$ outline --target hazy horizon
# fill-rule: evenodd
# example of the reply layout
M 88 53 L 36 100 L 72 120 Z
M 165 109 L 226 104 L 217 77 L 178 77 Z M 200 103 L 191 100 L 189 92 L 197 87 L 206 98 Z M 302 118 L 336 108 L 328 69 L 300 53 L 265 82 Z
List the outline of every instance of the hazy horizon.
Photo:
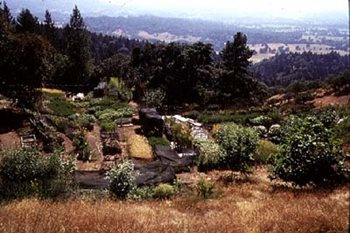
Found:
M 325 0 L 310 0 L 306 1 L 300 0 L 287 1 L 277 0 L 230 0 L 229 2 L 224 0 L 163 0 L 150 0 L 146 1 L 136 0 L 78 0 L 74 1 L 66 0 L 14 0 L 6 2 L 14 12 L 18 12 L 22 8 L 27 8 L 36 13 L 42 12 L 47 9 L 53 12 L 57 12 L 65 14 L 69 14 L 76 3 L 84 16 L 99 16 L 103 15 L 110 16 L 116 16 L 139 15 L 149 14 L 159 16 L 186 18 L 192 18 L 219 21 L 227 21 L 242 17 L 253 18 L 265 18 L 306 19 L 333 19 L 337 21 L 349 19 L 349 14 L 348 1 L 344 0 L 335 0 L 331 1 Z

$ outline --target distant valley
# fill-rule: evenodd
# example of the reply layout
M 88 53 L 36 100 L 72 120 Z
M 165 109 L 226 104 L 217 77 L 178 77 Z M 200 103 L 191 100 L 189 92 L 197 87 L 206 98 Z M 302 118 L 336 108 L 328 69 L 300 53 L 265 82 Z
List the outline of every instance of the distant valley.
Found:
M 217 52 L 222 49 L 226 41 L 231 40 L 235 32 L 240 31 L 247 34 L 250 47 L 256 51 L 252 59 L 253 62 L 258 62 L 264 59 L 286 52 L 298 52 L 296 53 L 309 52 L 323 54 L 335 51 L 342 55 L 349 54 L 349 34 L 344 25 L 330 25 L 322 26 L 304 23 L 291 20 L 285 20 L 279 23 L 268 22 L 261 24 L 247 20 L 247 23 L 242 19 L 243 23 L 231 24 L 201 20 L 155 17 L 157 16 L 145 16 L 113 17 L 102 16 L 98 17 L 86 17 L 86 24 L 90 30 L 98 33 L 133 38 L 155 42 L 160 41 L 169 42 L 192 43 L 199 41 L 212 44 Z

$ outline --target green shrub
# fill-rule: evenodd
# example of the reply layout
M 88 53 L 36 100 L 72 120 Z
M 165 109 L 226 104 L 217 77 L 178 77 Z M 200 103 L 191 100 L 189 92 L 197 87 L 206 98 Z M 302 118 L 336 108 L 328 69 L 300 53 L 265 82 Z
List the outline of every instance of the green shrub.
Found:
M 73 102 L 72 104 L 75 108 L 84 109 L 88 108 L 90 106 L 90 102 L 86 101 L 81 101 L 83 102 Z
M 244 124 L 249 123 L 249 119 L 252 119 L 257 117 L 262 114 L 258 112 L 253 112 L 249 113 L 245 112 L 238 112 L 226 111 L 218 113 L 214 112 L 209 112 L 201 114 L 198 117 L 198 121 L 207 124 L 213 124 L 222 123 L 233 122 L 237 124 Z
M 331 141 L 331 132 L 318 120 L 314 117 L 308 117 L 304 119 L 296 118 L 294 120 L 294 124 L 289 127 L 287 142 L 281 146 L 281 153 L 277 156 L 273 162 L 272 176 L 270 177 L 273 179 L 279 178 L 287 182 L 291 182 L 295 185 L 302 186 L 309 184 L 316 185 L 333 185 L 345 180 L 345 169 L 342 164 L 345 157 L 340 151 L 336 144 Z
M 154 190 L 154 197 L 158 199 L 168 199 L 174 196 L 175 195 L 175 191 L 174 187 L 168 184 L 159 184 Z
M 166 138 L 160 137 L 149 137 L 148 140 L 149 143 L 152 147 L 153 148 L 157 145 L 169 146 L 170 144 L 170 143 Z
M 268 137 L 267 136 L 268 131 L 267 130 L 265 126 L 259 125 L 261 126 L 254 126 L 253 129 L 255 130 L 259 137 L 264 138 Z
M 143 100 L 146 104 L 148 108 L 149 107 L 159 108 L 163 106 L 164 98 L 165 100 L 165 92 L 160 89 L 155 89 L 157 90 L 149 90 L 145 92 Z
M 114 98 L 110 97 L 103 97 L 105 98 L 97 99 L 91 99 L 90 102 L 90 106 L 93 107 L 106 107 L 111 108 L 111 106 L 114 106 L 117 102 Z
M 61 152 L 57 150 L 48 156 L 45 156 L 40 152 L 34 148 L 22 148 L 10 151 L 5 151 L 0 162 L 0 198 L 9 199 L 23 198 L 33 196 L 46 197 L 57 197 L 66 193 L 72 188 L 72 176 L 75 166 L 73 160 L 64 161 Z
M 256 132 L 252 129 L 237 125 L 233 123 L 225 124 L 216 132 L 215 137 L 220 146 L 225 150 L 225 155 L 223 163 L 226 167 L 226 168 L 234 171 L 238 171 L 242 173 L 248 173 L 252 171 L 250 165 L 254 160 L 254 156 L 258 143 L 258 136 Z
M 170 125 L 171 132 L 172 134 L 172 138 L 176 143 L 178 148 L 191 148 L 193 139 L 191 135 L 191 131 L 189 127 L 187 125 L 179 123 L 174 122 L 176 121 L 171 120 L 167 120 L 167 121 Z
M 127 101 L 131 100 L 133 96 L 132 93 L 132 92 L 127 86 L 122 79 L 114 77 L 111 77 L 108 83 L 108 88 L 111 89 L 115 89 L 118 93 L 118 98 L 123 101 Z
M 348 116 L 349 117 L 345 118 L 340 122 L 334 126 L 333 131 L 333 136 L 334 140 L 340 141 L 342 145 L 345 145 L 350 144 L 350 117 Z
M 272 142 L 278 144 L 285 140 L 286 135 L 285 132 L 285 127 L 274 127 L 272 126 L 269 130 L 267 136 L 268 139 Z
M 109 189 L 112 194 L 116 197 L 121 199 L 125 199 L 127 197 L 131 190 L 133 190 L 135 186 L 135 178 L 133 174 L 134 168 L 134 167 L 131 161 L 126 160 L 121 163 L 118 164 L 118 165 L 107 172 L 107 179 L 109 180 L 110 184 Z
M 53 113 L 55 115 L 67 117 L 70 115 L 74 114 L 74 105 L 67 101 L 63 96 L 54 95 L 49 97 L 49 104 L 48 106 L 49 108 Z
M 225 151 L 216 143 L 208 139 L 198 139 L 194 141 L 194 146 L 198 149 L 199 153 L 199 157 L 197 159 L 196 163 L 199 169 L 200 170 L 204 170 L 204 171 L 213 169 L 217 169 L 221 167 L 223 167 L 223 162 L 226 155 L 225 156 Z
M 339 119 L 339 116 L 335 108 L 330 107 L 329 109 L 329 107 L 327 108 L 320 109 L 314 112 L 315 117 L 317 117 L 323 124 L 326 128 L 330 128 L 335 126 Z
M 85 128 L 89 130 L 90 132 L 93 128 L 93 125 L 96 120 L 96 119 L 93 115 L 87 114 L 80 114 L 76 113 L 68 117 L 69 120 L 74 121 L 76 125 L 80 128 Z
M 104 121 L 100 123 L 101 129 L 102 131 L 111 132 L 115 132 L 115 131 L 117 127 L 117 126 L 116 122 L 112 122 Z
M 210 183 L 205 180 L 206 179 L 201 178 L 198 182 L 196 186 L 197 194 L 199 196 L 206 199 L 211 198 L 214 196 L 215 183 Z
M 90 161 L 91 159 L 92 154 L 91 153 L 91 149 L 85 137 L 85 133 L 83 130 L 79 130 L 79 132 L 78 133 L 74 135 L 73 141 L 73 145 L 75 148 L 75 150 L 74 150 L 77 155 L 77 159 L 79 160 L 86 161 Z
M 131 108 L 127 107 L 128 108 L 120 108 L 116 110 L 114 109 L 106 109 L 101 111 L 97 111 L 95 114 L 96 117 L 101 121 L 114 121 L 120 118 L 125 118 L 130 117 L 133 115 L 133 111 Z
M 62 117 L 51 117 L 50 119 L 52 120 L 53 124 L 59 132 L 65 133 L 68 128 L 74 128 L 75 126 L 73 122 L 66 118 Z
M 279 152 L 279 150 L 277 146 L 271 142 L 266 140 L 260 140 L 258 145 L 257 150 L 254 157 L 255 162 L 259 164 L 266 164 L 269 162 L 270 158 L 274 158 Z
M 250 123 L 255 126 L 259 126 L 264 125 L 262 126 L 269 127 L 272 123 L 272 119 L 270 117 L 266 116 L 262 116 L 264 115 L 260 116 L 259 116 L 255 118 L 249 120 Z
M 274 124 L 279 124 L 283 121 L 283 117 L 280 111 L 271 111 L 267 113 L 267 116 L 271 119 L 271 123 Z
M 156 189 L 152 186 L 144 186 L 142 187 L 138 187 L 131 190 L 128 195 L 128 198 L 134 200 L 149 200 L 154 198 L 154 189 Z

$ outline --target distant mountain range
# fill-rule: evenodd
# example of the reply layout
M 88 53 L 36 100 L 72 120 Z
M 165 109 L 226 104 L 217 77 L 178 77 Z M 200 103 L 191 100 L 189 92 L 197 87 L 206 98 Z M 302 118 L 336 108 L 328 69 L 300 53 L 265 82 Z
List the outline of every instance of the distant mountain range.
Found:
M 133 1 L 126 1 L 125 4 L 117 5 L 113 2 L 105 0 L 61 0 L 57 1 L 51 0 L 12 0 L 7 2 L 14 16 L 18 14 L 22 8 L 27 8 L 42 21 L 46 8 L 50 11 L 54 20 L 58 26 L 62 26 L 67 23 L 76 2 L 89 29 L 94 32 L 105 34 L 121 36 L 132 38 L 143 39 L 151 41 L 180 42 L 188 42 L 192 43 L 198 41 L 212 44 L 216 50 L 220 50 L 226 41 L 231 40 L 234 34 L 239 31 L 246 33 L 250 44 L 276 43 L 298 43 L 305 32 L 326 28 L 330 30 L 335 29 L 339 29 L 348 30 L 348 22 L 344 21 L 335 26 L 336 21 L 330 21 L 325 24 L 324 21 L 299 19 L 271 18 L 237 17 L 229 21 L 212 21 L 200 19 L 176 17 L 168 16 L 164 17 L 149 15 L 141 15 L 141 11 L 125 6 Z M 116 15 L 114 16 L 104 16 L 102 15 Z
M 85 21 L 89 29 L 94 32 L 105 34 L 121 36 L 140 39 L 144 39 L 152 41 L 179 42 L 192 42 L 200 41 L 213 44 L 214 48 L 219 50 L 223 47 L 225 42 L 232 39 L 234 34 L 239 31 L 244 32 L 248 37 L 248 43 L 253 44 L 278 43 L 292 44 L 297 43 L 301 43 L 304 34 L 312 30 L 316 33 L 322 34 L 326 33 L 323 28 L 329 31 L 341 29 L 345 30 L 348 26 L 341 26 L 337 27 L 329 26 L 324 26 L 320 29 L 316 26 L 301 22 L 285 19 L 281 21 L 267 23 L 267 22 L 254 23 L 245 18 L 241 20 L 245 23 L 227 24 L 227 23 L 190 19 L 168 18 L 152 16 L 145 16 L 113 17 L 101 16 L 99 17 L 86 17 Z
M 132 16 L 153 15 L 162 17 L 196 19 L 202 19 L 236 24 L 244 22 L 249 23 L 282 23 L 294 21 L 297 22 L 310 23 L 322 25 L 325 24 L 339 24 L 348 25 L 348 18 L 345 10 L 340 13 L 334 12 L 311 14 L 306 15 L 288 16 L 274 12 L 266 12 L 258 14 L 253 11 L 243 10 L 239 8 L 232 7 L 232 4 L 228 4 L 228 8 L 217 8 L 222 1 L 217 2 L 213 1 L 213 4 L 208 9 L 208 3 L 204 1 L 203 3 L 199 2 L 195 8 L 191 9 L 184 8 L 184 9 L 178 7 L 173 9 L 169 5 L 167 9 L 163 7 L 176 1 L 160 2 L 152 1 L 130 0 L 122 0 L 118 1 L 114 0 L 9 0 L 5 0 L 15 15 L 23 8 L 28 8 L 37 16 L 42 18 L 46 9 L 53 13 L 57 21 L 63 22 L 67 20 L 72 11 L 73 7 L 77 5 L 84 17 L 88 17 L 109 16 L 113 17 L 124 16 Z M 305 13 L 309 10 L 305 8 Z M 245 5 L 244 1 L 241 5 Z

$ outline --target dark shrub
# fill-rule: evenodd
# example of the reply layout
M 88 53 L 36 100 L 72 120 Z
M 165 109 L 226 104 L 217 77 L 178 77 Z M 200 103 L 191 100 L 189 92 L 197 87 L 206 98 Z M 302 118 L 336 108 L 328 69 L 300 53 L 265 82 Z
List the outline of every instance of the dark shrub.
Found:
M 334 142 L 331 141 L 331 132 L 318 120 L 314 117 L 308 117 L 304 119 L 295 118 L 287 134 L 288 135 L 286 143 L 281 146 L 281 153 L 277 156 L 273 162 L 272 178 L 274 179 L 279 178 L 287 182 L 291 182 L 295 185 L 302 186 L 309 184 L 318 185 L 333 185 L 345 180 L 345 169 L 343 165 L 344 156 Z
M 50 197 L 57 197 L 69 191 L 72 186 L 72 173 L 75 167 L 73 160 L 64 161 L 59 150 L 46 157 L 37 150 L 32 148 L 26 149 L 19 149 L 11 151 L 7 151 L 4 153 L 0 163 L 0 196 L 6 199 L 22 198 L 31 196 Z

